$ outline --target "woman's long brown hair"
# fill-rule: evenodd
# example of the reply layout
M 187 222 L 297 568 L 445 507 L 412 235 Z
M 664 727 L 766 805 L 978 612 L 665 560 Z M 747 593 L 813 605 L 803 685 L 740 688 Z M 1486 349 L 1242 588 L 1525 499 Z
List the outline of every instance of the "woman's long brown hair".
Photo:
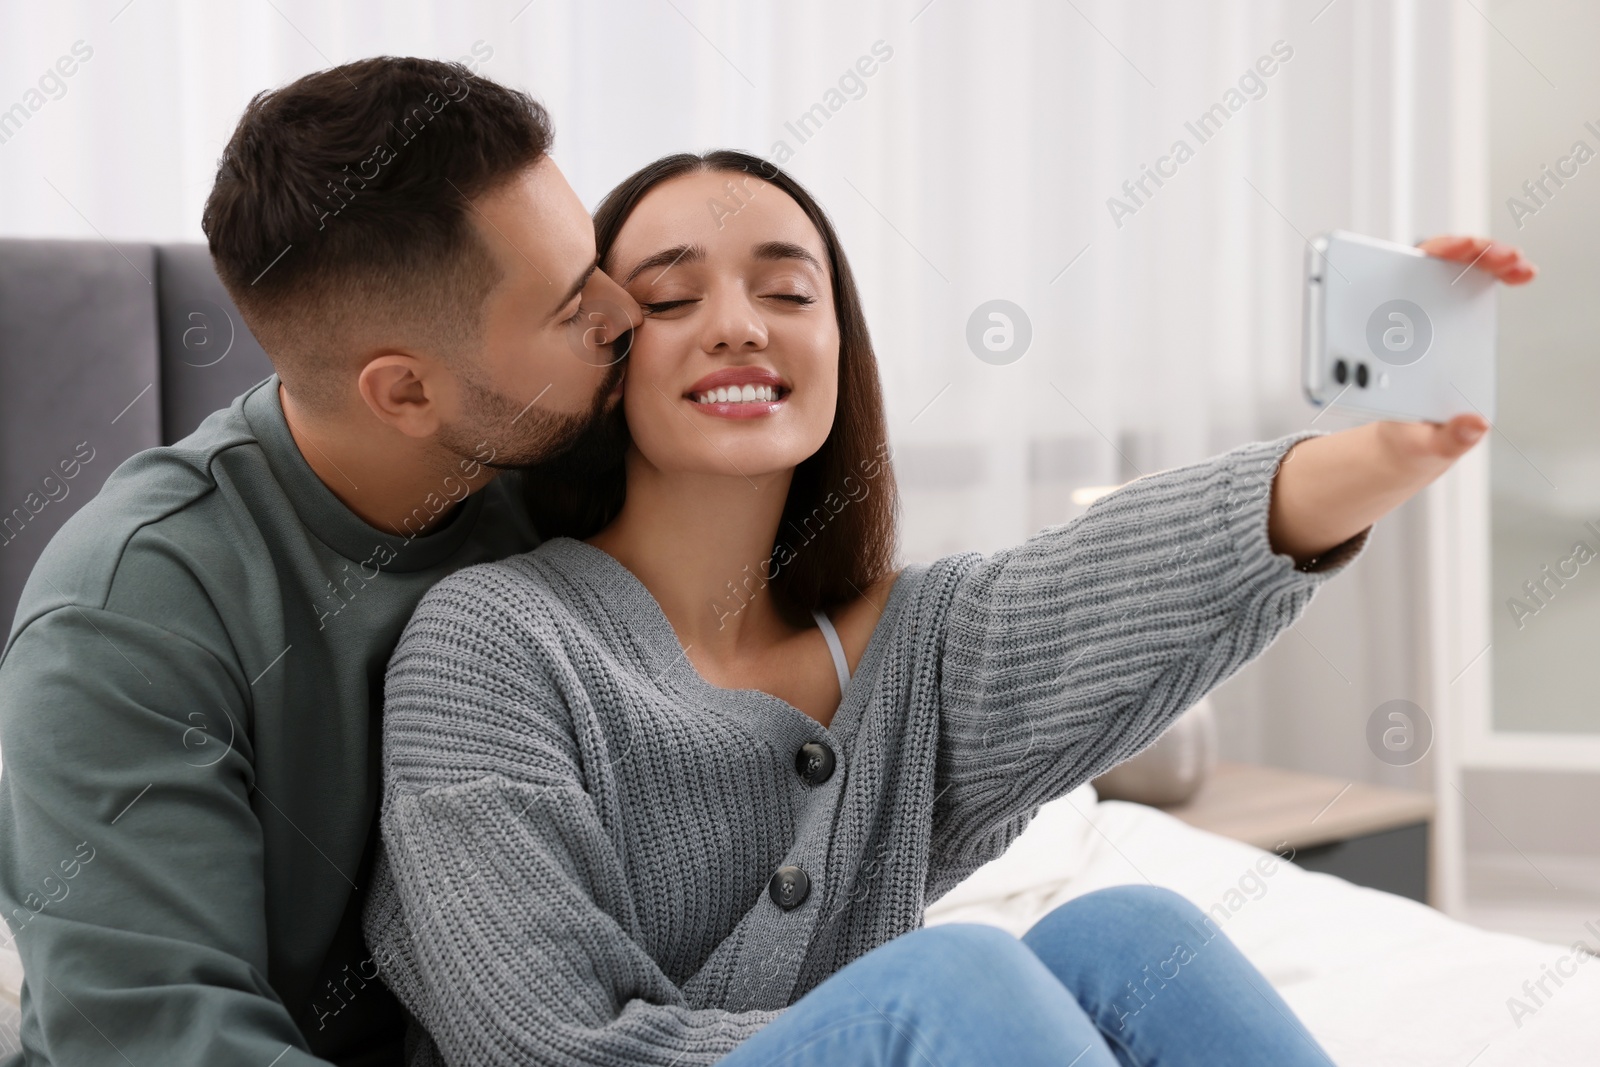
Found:
M 745 597 L 770 581 L 778 606 L 796 621 L 809 622 L 809 612 L 860 597 L 870 585 L 891 572 L 895 563 L 898 501 L 876 360 L 855 280 L 831 223 L 819 204 L 795 180 L 769 162 L 743 152 L 722 150 L 700 154 L 680 153 L 661 158 L 631 175 L 608 194 L 595 213 L 596 239 L 602 268 L 613 274 L 608 254 L 620 230 L 641 199 L 659 184 L 683 175 L 706 171 L 750 174 L 783 191 L 801 207 L 818 231 L 827 251 L 840 339 L 837 410 L 830 433 L 818 451 L 799 464 L 794 473 L 770 559 L 744 579 Z M 598 473 L 559 462 L 524 470 L 527 506 L 542 537 L 587 538 L 600 530 L 620 512 L 626 493 L 624 465 L 618 461 Z

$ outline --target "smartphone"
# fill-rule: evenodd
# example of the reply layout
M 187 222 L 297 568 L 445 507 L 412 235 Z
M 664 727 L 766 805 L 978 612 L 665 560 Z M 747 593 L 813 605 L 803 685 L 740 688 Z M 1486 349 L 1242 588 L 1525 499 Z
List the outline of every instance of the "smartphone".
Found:
M 1497 284 L 1490 272 L 1428 255 L 1418 248 L 1334 229 L 1311 240 L 1306 252 L 1303 333 L 1303 383 L 1309 403 L 1393 420 L 1443 422 L 1456 414 L 1476 412 L 1492 423 L 1495 409 L 1495 352 L 1497 321 Z

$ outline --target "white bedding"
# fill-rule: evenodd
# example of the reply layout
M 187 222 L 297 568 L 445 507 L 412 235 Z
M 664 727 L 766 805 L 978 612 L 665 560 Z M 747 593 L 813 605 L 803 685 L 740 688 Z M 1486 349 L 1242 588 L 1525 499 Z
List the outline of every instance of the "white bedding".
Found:
M 1091 785 L 1046 805 L 1008 851 L 927 909 L 927 924 L 964 921 L 997 925 L 1019 936 L 1054 906 L 1106 885 L 1150 882 L 1176 890 L 1207 913 L 1221 903 L 1220 926 L 1282 995 L 1341 1067 L 1508 1067 L 1600 1065 L 1600 961 L 1576 955 L 1574 948 L 1474 928 L 1415 902 L 1281 862 L 1269 852 L 1197 829 L 1157 809 L 1115 801 L 1097 802 Z M 1522 988 L 1559 967 L 1576 973 L 1547 985 L 1540 1006 Z M 1515 1022 L 1507 1001 L 1515 996 L 1533 1010 Z M 1255 864 L 1265 856 L 1272 873 L 1263 877 Z

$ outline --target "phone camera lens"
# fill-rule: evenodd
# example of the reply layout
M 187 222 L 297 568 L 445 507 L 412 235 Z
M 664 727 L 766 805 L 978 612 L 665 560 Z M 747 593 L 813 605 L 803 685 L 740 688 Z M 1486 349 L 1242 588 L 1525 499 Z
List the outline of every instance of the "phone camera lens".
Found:
M 1369 374 L 1367 366 L 1363 363 L 1357 363 L 1355 376 L 1357 387 L 1366 388 L 1369 380 Z
M 1342 358 L 1336 360 L 1333 366 L 1333 377 L 1337 384 L 1343 384 L 1348 380 L 1348 368 L 1346 363 Z

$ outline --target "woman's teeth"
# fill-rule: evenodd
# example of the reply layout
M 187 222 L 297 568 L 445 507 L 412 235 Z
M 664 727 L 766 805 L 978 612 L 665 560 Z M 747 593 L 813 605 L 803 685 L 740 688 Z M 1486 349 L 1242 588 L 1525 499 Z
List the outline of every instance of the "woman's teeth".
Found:
M 751 402 L 772 402 L 777 400 L 777 386 L 746 384 L 742 386 L 720 387 L 694 396 L 695 402 L 700 404 Z

